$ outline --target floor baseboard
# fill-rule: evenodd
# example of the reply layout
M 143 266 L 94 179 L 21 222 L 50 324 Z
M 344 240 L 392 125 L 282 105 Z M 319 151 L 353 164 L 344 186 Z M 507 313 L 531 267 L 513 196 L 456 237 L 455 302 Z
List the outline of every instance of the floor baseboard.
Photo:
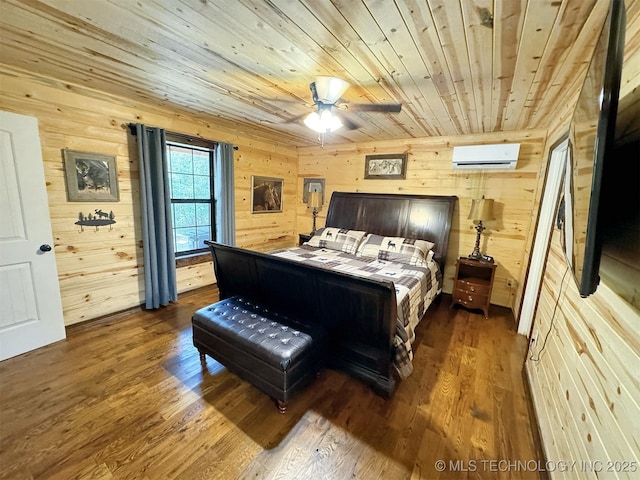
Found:
M 539 458 L 545 466 L 547 460 L 541 434 L 539 421 L 533 400 L 532 389 L 528 372 L 525 363 L 522 369 L 523 382 L 529 416 L 533 424 L 531 429 L 535 448 Z M 539 472 L 541 479 L 549 480 L 548 472 L 544 469 Z
M 143 303 L 142 304 L 116 312 L 114 312 L 70 325 L 64 326 L 68 334 L 73 333 L 97 326 L 107 324 L 124 317 L 141 312 L 146 310 Z M 179 301 L 202 293 L 213 288 L 217 290 L 217 283 L 200 287 L 179 293 L 177 303 Z

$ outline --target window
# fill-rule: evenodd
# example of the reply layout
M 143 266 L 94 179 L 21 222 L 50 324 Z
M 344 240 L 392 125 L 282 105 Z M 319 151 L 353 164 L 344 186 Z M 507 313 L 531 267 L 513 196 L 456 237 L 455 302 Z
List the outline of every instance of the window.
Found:
M 204 240 L 216 240 L 214 184 L 215 180 L 214 161 L 215 143 L 167 133 L 167 147 L 168 170 L 170 182 L 169 187 L 170 191 L 175 255 L 179 257 L 208 251 L 208 247 L 204 244 Z

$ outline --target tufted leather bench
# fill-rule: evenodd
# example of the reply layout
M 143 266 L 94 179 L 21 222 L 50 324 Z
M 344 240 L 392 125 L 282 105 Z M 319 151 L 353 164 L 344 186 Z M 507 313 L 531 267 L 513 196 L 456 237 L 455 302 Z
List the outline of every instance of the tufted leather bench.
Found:
M 234 296 L 200 309 L 192 316 L 193 338 L 194 345 L 199 351 L 202 362 L 207 354 L 224 365 L 230 370 L 276 400 L 280 412 L 284 414 L 290 396 L 307 383 L 317 372 L 322 364 L 327 334 L 322 326 L 304 323 L 270 311 L 239 296 Z

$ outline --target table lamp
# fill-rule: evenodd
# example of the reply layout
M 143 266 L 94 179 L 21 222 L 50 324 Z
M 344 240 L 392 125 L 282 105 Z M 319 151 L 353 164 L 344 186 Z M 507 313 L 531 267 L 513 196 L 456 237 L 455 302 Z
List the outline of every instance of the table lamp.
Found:
M 494 199 L 485 199 L 484 196 L 480 199 L 474 199 L 469 214 L 468 219 L 477 222 L 475 227 L 477 234 L 474 250 L 468 257 L 469 259 L 476 260 L 481 260 L 483 257 L 480 251 L 480 242 L 481 234 L 485 229 L 482 221 L 492 220 L 494 219 L 493 212 Z
M 313 218 L 313 227 L 311 233 L 312 235 L 315 234 L 316 228 L 316 221 L 318 210 L 322 205 L 322 192 L 309 192 L 308 207 L 314 209 L 312 210 Z

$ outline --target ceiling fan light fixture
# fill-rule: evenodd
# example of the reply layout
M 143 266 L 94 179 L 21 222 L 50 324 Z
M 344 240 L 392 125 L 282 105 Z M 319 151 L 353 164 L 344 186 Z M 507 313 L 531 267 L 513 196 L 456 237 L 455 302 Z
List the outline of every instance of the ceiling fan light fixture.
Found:
M 342 79 L 335 77 L 319 76 L 315 81 L 315 88 L 318 100 L 325 104 L 333 104 L 338 101 L 345 91 L 349 88 L 350 84 Z
M 319 133 L 330 133 L 335 131 L 343 126 L 342 121 L 328 109 L 326 109 L 319 113 L 315 111 L 308 115 L 304 120 L 306 126 Z

